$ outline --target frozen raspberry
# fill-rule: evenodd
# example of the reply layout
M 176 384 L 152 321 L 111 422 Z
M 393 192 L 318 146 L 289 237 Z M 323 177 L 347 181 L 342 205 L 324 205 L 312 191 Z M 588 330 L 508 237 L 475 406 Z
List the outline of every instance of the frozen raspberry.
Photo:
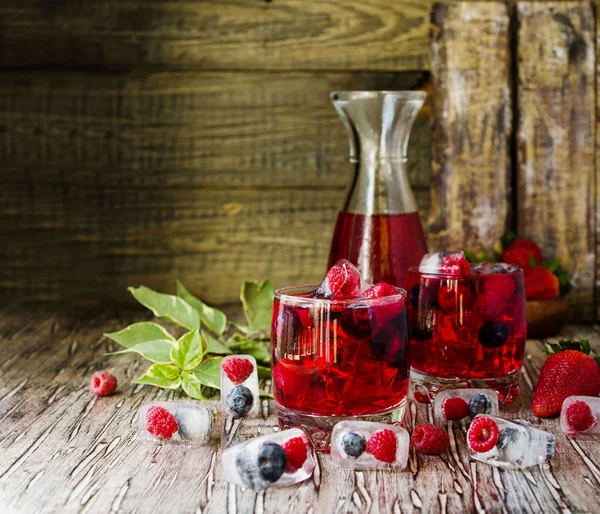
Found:
M 295 437 L 282 444 L 282 446 L 286 454 L 287 462 L 285 472 L 288 473 L 293 473 L 302 467 L 307 458 L 308 453 L 307 450 L 307 445 L 302 437 Z
M 462 398 L 456 397 L 454 398 L 446 398 L 442 404 L 441 408 L 444 416 L 446 420 L 453 421 L 458 421 L 463 419 L 469 416 L 469 410 L 467 402 Z
M 105 371 L 101 371 L 99 372 L 95 372 L 93 376 L 90 384 L 90 388 L 96 396 L 107 396 L 113 393 L 117 388 L 118 383 L 116 377 L 109 373 Z
M 566 408 L 565 417 L 566 415 L 566 423 L 569 429 L 575 432 L 582 432 L 592 427 L 596 421 L 589 405 L 582 401 L 575 401 Z
M 413 394 L 414 399 L 418 402 L 424 404 L 429 404 L 430 402 L 429 396 L 427 394 L 420 391 L 414 391 Z
M 490 451 L 497 444 L 499 437 L 499 430 L 497 424 L 493 419 L 486 417 L 482 417 L 474 419 L 468 431 L 467 438 L 471 449 L 479 453 L 484 453 Z
M 441 311 L 447 314 L 453 314 L 459 311 L 464 311 L 470 309 L 473 303 L 473 299 L 472 294 L 469 288 L 461 285 L 454 287 L 444 285 L 440 290 L 438 294 L 438 305 Z
M 151 434 L 160 439 L 170 439 L 179 429 L 179 425 L 175 417 L 165 408 L 158 406 L 151 406 L 146 413 L 146 430 Z
M 317 291 L 317 296 L 323 296 L 327 298 L 338 299 L 356 298 L 360 296 L 361 282 L 360 274 L 357 268 L 348 261 L 342 259 L 335 264 L 328 272 L 323 282 Z
M 365 291 L 362 293 L 361 297 L 366 298 L 380 298 L 399 294 L 398 289 L 393 286 L 386 283 L 378 283 L 371 286 Z
M 386 429 L 381 429 L 372 434 L 368 440 L 366 449 L 367 453 L 372 454 L 379 461 L 390 463 L 395 462 L 397 449 L 397 440 L 396 435 L 392 430 Z
M 469 263 L 462 253 L 463 252 L 452 252 L 442 258 L 440 262 L 440 273 L 456 276 L 465 276 L 471 274 L 471 268 Z
M 233 384 L 237 385 L 243 382 L 252 374 L 254 367 L 251 361 L 246 359 L 234 357 L 223 362 L 222 368 L 226 375 Z
M 427 423 L 418 425 L 414 428 L 411 440 L 415 449 L 421 453 L 427 454 L 438 455 L 444 452 L 449 447 L 449 436 L 443 429 L 432 424 Z

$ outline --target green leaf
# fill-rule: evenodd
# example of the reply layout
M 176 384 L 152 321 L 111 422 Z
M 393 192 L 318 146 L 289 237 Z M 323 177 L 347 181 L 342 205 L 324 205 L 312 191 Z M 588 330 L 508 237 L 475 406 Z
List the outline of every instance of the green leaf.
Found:
M 540 265 L 534 257 L 530 255 L 529 258 L 529 265 L 532 267 L 537 267 Z
M 553 260 L 543 262 L 542 265 L 545 268 L 554 273 L 559 269 L 561 264 L 559 259 L 551 259 Z
M 265 280 L 260 283 L 256 281 L 245 281 L 242 285 L 240 297 L 248 324 L 249 333 L 269 332 L 271 324 L 274 294 L 274 288 L 269 280 Z
M 195 329 L 183 335 L 175 344 L 172 349 L 170 354 L 172 362 L 184 370 L 191 370 L 195 368 L 201 363 L 204 356 L 206 345 L 199 332 L 199 327 L 196 327 Z
M 229 348 L 214 337 L 210 333 L 202 331 L 202 334 L 207 346 L 206 353 L 211 354 L 230 354 L 233 352 Z
M 134 352 L 155 363 L 170 363 L 171 361 L 172 340 L 156 340 L 140 343 L 120 351 L 109 353 L 109 355 L 114 355 Z
M 231 342 L 229 348 L 235 353 L 252 355 L 257 361 L 265 364 L 270 361 L 270 354 L 265 344 L 260 341 L 243 339 L 245 340 Z
M 185 288 L 181 282 L 177 281 L 177 295 L 185 301 L 196 310 L 203 325 L 216 334 L 221 335 L 224 333 L 227 326 L 227 318 L 224 312 L 218 309 L 209 306 L 194 296 Z
M 187 372 L 182 375 L 182 382 L 181 384 L 184 391 L 187 395 L 193 398 L 200 400 L 204 400 L 206 399 L 201 390 L 202 386 L 201 382 L 199 381 L 193 373 L 187 373 Z
M 505 249 L 511 244 L 518 238 L 518 236 L 515 232 L 509 231 L 507 231 L 502 235 L 500 241 L 501 239 L 502 248 Z
M 176 366 L 169 364 L 153 364 L 146 372 L 146 373 L 134 381 L 134 383 L 151 385 L 168 389 L 177 389 L 181 383 L 180 373 Z
M 168 340 L 175 341 L 175 338 L 159 325 L 152 322 L 141 322 L 133 324 L 118 332 L 104 334 L 104 336 L 116 342 L 126 348 L 130 348 L 139 344 L 157 340 Z
M 594 355 L 594 359 L 599 366 L 600 366 L 600 355 L 596 355 L 595 357 Z
M 241 332 L 246 335 L 249 333 L 249 327 L 245 325 L 240 324 L 236 322 L 231 322 L 232 325 Z
M 210 358 L 201 363 L 193 372 L 193 374 L 199 382 L 203 385 L 215 388 L 216 389 L 220 389 L 220 377 L 221 363 L 224 357 L 216 357 L 214 358 Z
M 269 393 L 268 393 L 261 389 L 259 389 L 259 394 L 260 398 L 274 399 L 274 396 Z
M 271 369 L 272 368 L 263 366 L 257 365 L 257 370 L 258 378 L 261 379 L 271 379 Z
M 156 316 L 164 318 L 172 322 L 191 330 L 195 328 L 199 325 L 200 321 L 198 314 L 195 309 L 182 299 L 176 296 L 159 293 L 152 290 L 144 286 L 136 288 L 130 287 L 128 289 L 137 301 L 152 311 Z

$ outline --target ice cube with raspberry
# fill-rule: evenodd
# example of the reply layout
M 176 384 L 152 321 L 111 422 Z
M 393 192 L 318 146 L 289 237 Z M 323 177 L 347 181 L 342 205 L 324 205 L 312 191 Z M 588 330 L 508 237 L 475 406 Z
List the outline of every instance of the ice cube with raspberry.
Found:
M 496 390 L 486 389 L 449 389 L 440 391 L 435 397 L 434 406 L 435 418 L 441 421 L 460 421 L 464 419 L 469 419 L 479 414 L 488 414 L 497 415 L 499 411 L 499 398 Z
M 407 466 L 410 438 L 408 433 L 403 427 L 381 423 L 361 421 L 343 421 L 336 424 L 331 434 L 331 456 L 334 462 L 341 467 L 359 470 L 392 469 L 401 470 Z
M 212 423 L 212 415 L 207 408 L 187 403 L 175 402 L 149 402 L 141 405 L 138 411 L 138 435 L 143 439 L 163 443 L 172 442 L 194 444 L 200 444 L 210 435 Z
M 470 456 L 474 459 L 502 469 L 522 469 L 540 464 L 552 458 L 555 450 L 555 439 L 552 434 L 536 428 L 523 421 L 513 421 L 490 415 L 480 414 L 473 419 L 467 434 L 467 440 Z
M 306 433 L 298 428 L 292 428 L 252 439 L 226 449 L 221 456 L 226 478 L 229 482 L 258 491 L 271 487 L 282 487 L 304 481 L 311 476 L 315 467 L 315 460 L 312 445 Z
M 563 401 L 560 418 L 560 426 L 563 433 L 572 437 L 579 436 L 587 436 L 600 437 L 600 398 L 589 396 L 570 396 Z
M 259 395 L 258 378 L 256 360 L 250 355 L 231 355 L 225 357 L 221 364 L 221 406 L 222 412 L 235 418 L 248 417 L 255 417 L 259 411 Z
M 315 297 L 338 300 L 345 299 L 358 298 L 368 288 L 368 284 L 363 281 L 359 271 L 352 263 L 343 259 L 336 262 L 328 272 L 319 285 L 315 293 Z
M 500 275 L 513 273 L 519 270 L 519 267 L 515 265 L 501 262 L 497 262 L 493 263 L 488 261 L 475 264 L 471 267 L 472 273 L 475 275 Z
M 452 251 L 448 252 L 439 252 L 427 254 L 423 257 L 419 265 L 419 272 L 423 273 L 436 274 L 455 276 L 466 276 L 471 274 L 471 267 L 465 256 L 463 251 Z

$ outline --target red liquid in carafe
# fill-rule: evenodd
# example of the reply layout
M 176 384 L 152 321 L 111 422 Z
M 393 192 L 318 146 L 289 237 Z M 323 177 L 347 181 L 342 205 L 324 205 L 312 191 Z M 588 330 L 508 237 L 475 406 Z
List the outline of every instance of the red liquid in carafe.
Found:
M 346 259 L 358 266 L 364 279 L 370 283 L 384 282 L 404 288 L 406 287 L 408 268 L 419 264 L 422 257 L 427 251 L 427 244 L 418 212 L 399 214 L 368 215 L 340 212 L 336 224 L 329 257 L 328 270 L 338 259 Z

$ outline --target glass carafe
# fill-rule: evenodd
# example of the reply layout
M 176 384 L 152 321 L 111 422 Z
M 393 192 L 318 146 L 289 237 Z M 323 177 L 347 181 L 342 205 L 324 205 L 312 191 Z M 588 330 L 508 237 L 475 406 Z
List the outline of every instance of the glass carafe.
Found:
M 406 167 L 406 151 L 412 125 L 427 95 L 418 91 L 336 91 L 331 94 L 331 99 L 348 133 L 350 144 L 349 160 L 355 168 L 352 184 L 345 204 L 338 216 L 330 251 L 328 268 L 343 257 L 357 265 L 365 280 L 371 283 L 384 282 L 405 288 L 408 268 L 419 264 L 422 257 L 427 251 L 426 241 L 416 203 L 408 179 Z

